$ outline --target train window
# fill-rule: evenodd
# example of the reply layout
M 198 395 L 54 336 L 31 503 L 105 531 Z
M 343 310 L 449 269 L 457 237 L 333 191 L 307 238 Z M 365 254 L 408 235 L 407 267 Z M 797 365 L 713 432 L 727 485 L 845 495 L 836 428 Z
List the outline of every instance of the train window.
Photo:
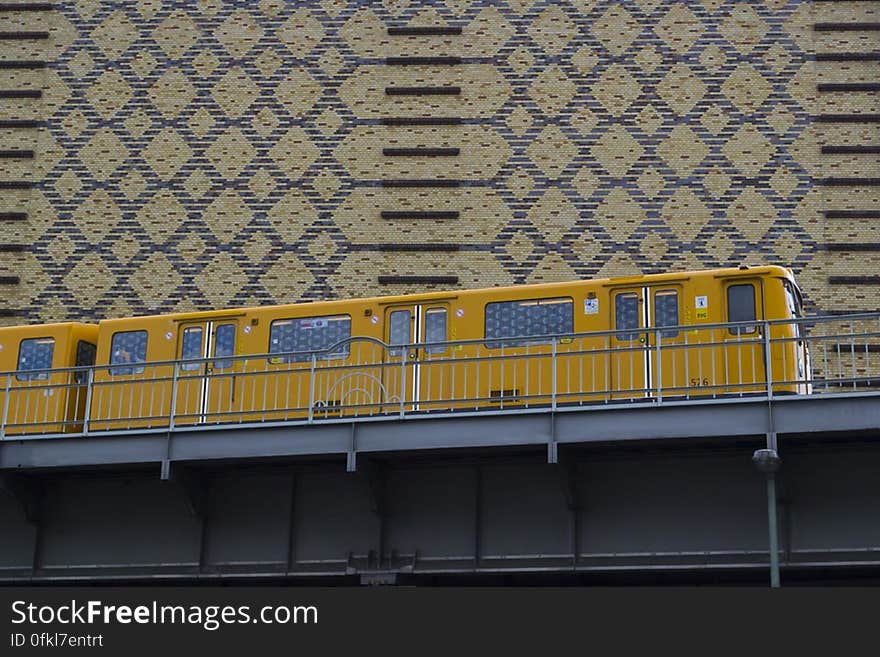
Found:
M 234 349 L 236 326 L 233 324 L 222 324 L 217 327 L 215 331 L 214 346 L 214 356 L 219 357 L 228 357 L 234 355 Z M 213 360 L 213 367 L 216 369 L 227 369 L 233 365 L 233 359 Z
M 181 345 L 181 355 L 180 357 L 182 361 L 191 361 L 195 359 L 200 359 L 204 356 L 202 347 L 204 330 L 202 326 L 192 326 L 184 328 Z M 182 362 L 180 366 L 181 371 L 198 371 L 201 367 L 201 362 Z
M 411 343 L 411 314 L 410 310 L 394 310 L 389 315 L 389 345 L 406 345 Z M 405 349 L 388 349 L 389 356 L 398 357 L 404 355 Z
M 573 300 L 569 298 L 549 298 L 545 299 L 487 303 L 485 309 L 485 324 L 484 335 L 485 339 L 514 338 L 500 341 L 486 342 L 486 348 L 514 347 L 529 344 L 550 343 L 548 336 L 570 333 L 573 331 Z
M 736 285 L 731 285 L 727 288 L 728 318 L 728 322 L 742 322 L 756 320 L 755 288 L 753 284 L 738 284 Z M 756 326 L 742 326 L 740 327 L 730 327 L 730 333 L 738 335 L 754 333 L 756 330 Z
M 678 293 L 673 290 L 661 290 L 654 293 L 654 326 L 659 328 L 677 326 L 680 324 L 679 317 Z M 659 335 L 663 338 L 676 338 L 679 334 L 678 329 L 662 330 Z
M 147 331 L 127 331 L 115 333 L 112 339 L 110 365 L 137 363 L 142 363 L 146 361 L 147 345 Z M 138 374 L 144 371 L 144 366 L 130 366 L 126 367 L 114 367 L 110 369 L 111 376 Z
M 447 341 L 447 312 L 445 308 L 430 308 L 426 310 L 425 321 L 425 342 L 430 343 L 441 343 Z M 443 354 L 446 350 L 446 346 L 426 346 L 424 351 L 428 354 Z
M 20 344 L 16 378 L 20 381 L 48 380 L 49 372 L 36 370 L 51 370 L 53 360 L 55 340 L 51 338 L 23 339 Z
M 783 280 L 783 285 L 787 304 L 792 317 L 802 317 L 803 313 L 800 301 L 800 296 L 792 283 L 787 280 Z
M 633 341 L 639 339 L 640 334 L 636 329 L 640 328 L 640 310 L 639 305 L 640 299 L 638 294 L 633 292 L 620 293 L 615 296 L 615 330 L 626 332 L 615 334 L 618 341 Z
M 89 367 L 95 365 L 96 355 L 96 345 L 81 340 L 77 342 L 76 360 L 75 365 L 78 367 Z M 87 371 L 78 371 L 75 375 L 75 383 L 82 384 L 87 381 Z
M 269 347 L 269 354 L 285 354 L 268 359 L 273 363 L 307 362 L 311 359 L 311 352 L 323 352 L 337 345 L 332 353 L 316 354 L 322 358 L 343 358 L 348 357 L 350 347 L 349 342 L 339 343 L 351 338 L 351 317 L 347 315 L 340 315 L 279 320 L 273 321 L 270 328 Z

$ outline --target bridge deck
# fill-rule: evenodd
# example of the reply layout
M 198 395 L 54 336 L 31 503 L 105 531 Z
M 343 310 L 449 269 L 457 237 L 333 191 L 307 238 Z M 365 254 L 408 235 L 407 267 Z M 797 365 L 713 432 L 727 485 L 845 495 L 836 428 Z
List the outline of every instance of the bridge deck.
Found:
M 382 415 L 334 418 L 311 415 L 288 421 L 249 423 L 247 413 L 227 424 L 181 424 L 173 410 L 151 427 L 24 436 L 7 433 L 0 446 L 0 581 L 149 581 L 253 578 L 399 581 L 403 578 L 487 577 L 539 573 L 569 581 L 585 576 L 650 578 L 654 576 L 766 578 L 768 564 L 767 482 L 751 461 L 754 449 L 776 447 L 783 463 L 777 474 L 780 560 L 784 582 L 802 576 L 844 577 L 854 571 L 880 577 L 880 391 L 871 389 L 875 331 L 854 330 L 844 351 L 840 335 L 821 334 L 835 349 L 825 351 L 824 380 L 836 383 L 817 395 L 779 395 L 771 384 L 745 395 L 676 399 L 658 385 L 606 403 L 568 405 L 548 389 L 532 396 L 538 407 L 428 413 L 409 403 Z M 865 343 L 864 354 L 854 345 L 856 332 Z

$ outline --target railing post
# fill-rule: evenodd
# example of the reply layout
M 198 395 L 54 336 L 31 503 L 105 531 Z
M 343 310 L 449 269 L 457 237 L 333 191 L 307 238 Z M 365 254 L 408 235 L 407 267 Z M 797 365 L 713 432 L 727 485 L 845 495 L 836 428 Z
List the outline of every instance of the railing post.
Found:
M 655 333 L 656 347 L 656 365 L 657 391 L 657 403 L 662 405 L 662 355 L 661 351 L 662 331 L 656 329 Z
M 852 379 L 853 390 L 857 390 L 857 379 L 856 356 L 855 338 L 854 325 L 851 319 L 849 323 L 850 331 L 850 342 L 851 364 L 850 378 Z
M 12 374 L 8 374 L 6 380 L 3 409 L 2 416 L 2 421 L 0 421 L 0 440 L 5 439 L 10 394 L 12 378 Z
M 400 401 L 399 416 L 402 420 L 405 414 L 405 392 L 406 388 L 405 369 L 409 350 L 405 347 L 401 349 L 401 367 L 400 378 L 399 395 Z
M 765 364 L 765 374 L 767 389 L 768 399 L 772 399 L 773 395 L 772 378 L 772 359 L 770 333 L 770 324 L 765 319 L 764 324 L 764 342 Z
M 171 396 L 171 402 L 169 420 L 169 431 L 174 431 L 177 402 L 178 379 L 179 369 L 179 362 L 175 360 L 173 367 L 172 387 Z
M 84 410 L 83 427 L 83 436 L 88 435 L 89 429 L 91 410 L 93 392 L 94 372 L 94 368 L 89 368 L 86 372 L 86 398 Z
M 551 344 L 551 375 L 552 379 L 551 384 L 551 408 L 554 412 L 557 407 L 557 338 L 553 336 Z
M 309 401 L 308 418 L 308 423 L 311 424 L 314 420 L 315 387 L 316 373 L 316 354 L 313 353 L 311 358 L 310 367 Z

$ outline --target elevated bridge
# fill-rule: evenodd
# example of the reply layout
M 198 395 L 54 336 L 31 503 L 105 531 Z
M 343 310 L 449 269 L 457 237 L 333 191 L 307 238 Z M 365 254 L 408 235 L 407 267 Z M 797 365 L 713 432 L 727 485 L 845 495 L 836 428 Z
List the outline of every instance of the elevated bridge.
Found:
M 768 526 L 775 528 L 782 582 L 880 580 L 880 392 L 877 388 L 880 314 L 798 320 L 798 339 L 808 346 L 813 364 L 801 382 L 773 372 L 774 334 L 770 321 L 740 341 L 741 354 L 757 358 L 758 366 L 738 369 L 737 380 L 698 377 L 685 368 L 680 379 L 657 376 L 623 387 L 578 389 L 558 373 L 587 358 L 643 357 L 638 348 L 611 349 L 591 336 L 553 336 L 543 351 L 471 356 L 455 361 L 458 368 L 482 364 L 482 377 L 511 376 L 510 363 L 530 359 L 555 374 L 524 386 L 492 381 L 499 398 L 467 397 L 454 385 L 437 386 L 441 394 L 407 397 L 419 369 L 424 381 L 439 361 L 394 345 L 397 356 L 347 366 L 346 374 L 377 368 L 401 372 L 396 395 L 379 399 L 340 395 L 333 404 L 321 403 L 321 377 L 341 367 L 315 354 L 305 360 L 307 406 L 262 396 L 262 406 L 229 412 L 192 404 L 188 390 L 204 390 L 228 375 L 209 371 L 209 361 L 145 364 L 138 377 L 101 384 L 100 367 L 49 372 L 18 387 L 7 375 L 0 452 L 0 582 L 280 580 L 298 582 L 496 582 L 500 580 L 570 582 L 767 581 L 771 558 Z M 707 352 L 731 359 L 730 345 L 706 337 L 672 347 L 653 335 L 652 348 L 690 350 L 689 362 L 705 368 Z M 755 450 L 772 450 L 782 461 L 773 477 L 753 465 Z M 270 373 L 249 368 L 258 358 L 247 357 L 235 375 L 251 377 L 255 390 Z M 165 385 L 169 403 L 160 414 L 144 400 Z M 83 409 L 64 419 L 52 415 L 51 406 Z M 98 402 L 112 387 L 116 385 L 113 403 Z M 777 501 L 768 510 L 768 482 Z M 443 343 L 453 355 L 456 343 Z

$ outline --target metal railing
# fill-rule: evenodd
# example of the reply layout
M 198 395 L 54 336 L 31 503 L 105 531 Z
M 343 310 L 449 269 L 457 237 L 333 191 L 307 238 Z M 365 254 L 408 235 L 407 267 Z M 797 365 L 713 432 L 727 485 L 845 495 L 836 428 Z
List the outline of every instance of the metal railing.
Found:
M 274 422 L 308 423 L 371 418 L 401 418 L 425 414 L 499 411 L 508 409 L 590 407 L 614 404 L 662 404 L 668 401 L 790 394 L 849 393 L 880 389 L 880 313 L 720 324 L 707 324 L 556 335 L 389 346 L 374 338 L 352 337 L 322 352 L 295 352 L 0 373 L 3 399 L 0 438 L 87 434 L 114 431 L 168 431 L 183 427 Z

